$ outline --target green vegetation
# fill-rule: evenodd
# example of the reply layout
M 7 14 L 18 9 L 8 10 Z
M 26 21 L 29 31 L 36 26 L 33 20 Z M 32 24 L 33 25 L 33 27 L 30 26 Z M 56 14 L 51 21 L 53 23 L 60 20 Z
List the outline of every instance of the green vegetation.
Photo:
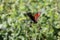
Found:
M 55 0 L 0 0 L 0 40 L 60 40 L 60 15 L 58 11 L 57 13 L 57 1 Z M 31 23 L 31 19 L 26 15 L 25 17 L 24 13 L 29 12 L 29 11 L 33 13 L 31 14 L 34 14 L 39 11 L 41 11 L 42 8 L 44 10 L 40 17 L 39 16 L 38 23 L 34 24 L 36 23 Z

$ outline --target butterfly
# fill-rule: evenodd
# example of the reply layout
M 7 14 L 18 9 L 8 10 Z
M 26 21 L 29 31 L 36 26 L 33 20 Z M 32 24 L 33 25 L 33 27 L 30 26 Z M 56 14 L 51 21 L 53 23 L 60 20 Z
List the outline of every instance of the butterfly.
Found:
M 31 20 L 35 23 L 37 23 L 38 19 L 41 14 L 40 12 L 37 13 L 33 15 L 31 14 L 33 13 L 29 12 L 27 14 Z

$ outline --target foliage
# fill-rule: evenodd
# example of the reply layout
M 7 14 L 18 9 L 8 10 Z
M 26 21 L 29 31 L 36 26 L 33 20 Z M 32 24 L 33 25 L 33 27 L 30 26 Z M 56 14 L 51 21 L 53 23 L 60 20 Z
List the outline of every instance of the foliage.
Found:
M 0 40 L 60 40 L 60 15 L 59 17 L 60 14 L 55 10 L 57 9 L 56 6 L 57 8 L 56 4 L 57 6 L 56 0 L 55 1 L 53 0 L 0 0 Z M 44 10 L 41 15 L 39 19 L 38 18 L 38 23 L 37 24 L 33 23 L 31 23 L 31 19 L 26 15 L 27 16 L 24 15 L 25 13 L 30 11 L 30 13 L 31 11 L 33 15 L 34 14 L 39 11 L 41 11 L 42 8 Z

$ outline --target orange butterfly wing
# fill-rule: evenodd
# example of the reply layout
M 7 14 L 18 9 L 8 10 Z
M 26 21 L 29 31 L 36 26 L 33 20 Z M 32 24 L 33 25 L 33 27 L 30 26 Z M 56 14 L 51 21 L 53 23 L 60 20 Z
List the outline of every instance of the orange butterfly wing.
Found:
M 34 16 L 35 21 L 37 21 L 40 15 L 40 13 L 36 13 Z

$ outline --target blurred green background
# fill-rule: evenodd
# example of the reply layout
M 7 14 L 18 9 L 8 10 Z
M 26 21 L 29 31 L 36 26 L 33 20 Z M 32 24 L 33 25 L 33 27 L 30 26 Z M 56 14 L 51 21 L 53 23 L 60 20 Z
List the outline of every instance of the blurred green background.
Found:
M 60 5 L 58 0 L 0 0 L 0 40 L 60 40 L 60 11 L 59 13 L 60 6 L 58 5 Z M 29 11 L 33 13 L 31 14 L 34 14 L 39 11 L 41 10 L 42 8 L 44 10 L 40 17 L 39 16 L 38 23 L 34 24 L 36 23 L 31 23 L 31 19 L 27 16 L 26 16 L 23 14 Z

